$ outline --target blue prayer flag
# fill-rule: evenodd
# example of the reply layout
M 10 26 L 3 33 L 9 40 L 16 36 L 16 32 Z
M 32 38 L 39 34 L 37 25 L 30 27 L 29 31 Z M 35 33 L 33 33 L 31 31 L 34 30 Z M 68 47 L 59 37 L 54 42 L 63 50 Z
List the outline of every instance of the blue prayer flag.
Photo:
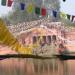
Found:
M 26 9 L 25 8 L 25 4 L 24 3 L 20 3 L 21 9 L 22 10 Z
M 57 15 L 57 12 L 53 10 L 53 15 L 56 19 Z

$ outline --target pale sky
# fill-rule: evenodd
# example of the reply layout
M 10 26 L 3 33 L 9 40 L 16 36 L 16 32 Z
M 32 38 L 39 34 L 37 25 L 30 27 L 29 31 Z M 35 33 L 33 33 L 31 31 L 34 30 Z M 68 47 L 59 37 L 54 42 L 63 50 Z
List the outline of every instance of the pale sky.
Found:
M 63 0 L 60 0 L 60 8 L 61 6 L 60 10 L 66 14 L 73 15 L 75 15 L 75 0 L 66 0 L 64 3 Z M 0 16 L 8 14 L 8 12 L 12 10 L 12 7 L 2 6 L 1 4 L 1 0 L 0 1 Z
M 75 15 L 75 0 L 66 0 L 64 3 L 63 0 L 60 0 L 60 5 L 61 9 L 60 10 L 65 13 L 71 15 Z

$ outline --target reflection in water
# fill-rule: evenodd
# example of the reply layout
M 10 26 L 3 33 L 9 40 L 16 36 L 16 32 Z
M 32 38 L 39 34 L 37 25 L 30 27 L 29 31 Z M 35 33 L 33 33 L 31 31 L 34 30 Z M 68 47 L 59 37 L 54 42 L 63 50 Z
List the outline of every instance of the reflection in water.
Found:
M 43 59 L 45 60 L 41 59 L 37 59 L 23 58 L 11 58 L 9 59 L 1 60 L 0 63 L 0 74 L 3 75 L 70 75 L 66 72 L 68 72 L 67 67 L 67 62 L 63 61 L 61 61 L 58 59 L 53 59 L 55 58 L 51 59 Z

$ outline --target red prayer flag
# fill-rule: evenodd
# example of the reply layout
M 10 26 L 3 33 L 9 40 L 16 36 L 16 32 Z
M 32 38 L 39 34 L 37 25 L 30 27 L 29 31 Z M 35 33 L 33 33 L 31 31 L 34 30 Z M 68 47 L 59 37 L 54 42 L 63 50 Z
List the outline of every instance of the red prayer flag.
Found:
M 8 0 L 8 2 L 7 6 L 9 7 L 13 6 L 12 5 L 13 0 Z
M 42 16 L 46 16 L 46 9 L 44 8 L 41 9 L 41 14 Z

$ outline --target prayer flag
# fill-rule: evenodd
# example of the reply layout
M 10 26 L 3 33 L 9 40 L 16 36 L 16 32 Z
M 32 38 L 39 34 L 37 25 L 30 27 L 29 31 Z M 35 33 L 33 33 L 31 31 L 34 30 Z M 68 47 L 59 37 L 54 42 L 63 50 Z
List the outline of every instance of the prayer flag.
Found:
M 41 14 L 42 16 L 46 16 L 46 9 L 44 8 L 41 9 Z
M 21 9 L 22 10 L 26 9 L 25 8 L 25 4 L 24 3 L 20 3 Z
M 8 5 L 7 3 L 8 7 L 11 7 L 13 2 L 12 0 L 8 0 Z
M 1 0 L 1 5 L 6 6 L 6 1 L 8 0 Z
M 52 16 L 52 11 L 53 10 L 49 9 L 47 11 L 46 9 L 48 17 Z
M 71 15 L 68 15 L 67 13 L 67 19 L 71 20 L 70 19 Z
M 42 14 L 41 13 L 41 9 L 38 7 L 35 8 L 35 13 L 38 15 Z
M 56 19 L 57 15 L 57 12 L 53 10 L 53 15 Z
M 33 11 L 33 5 L 31 4 L 29 4 L 27 8 L 27 12 L 30 13 L 34 12 Z
M 61 12 L 60 13 L 60 18 L 62 18 L 67 19 L 67 15 L 65 13 Z

